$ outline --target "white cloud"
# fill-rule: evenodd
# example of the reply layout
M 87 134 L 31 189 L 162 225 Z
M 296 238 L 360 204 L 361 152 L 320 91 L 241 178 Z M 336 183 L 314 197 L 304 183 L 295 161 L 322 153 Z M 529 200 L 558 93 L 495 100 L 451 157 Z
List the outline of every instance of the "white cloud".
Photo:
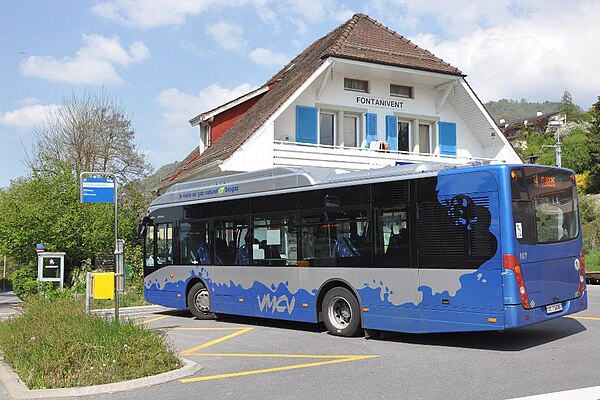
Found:
M 569 6 L 570 10 L 567 14 L 559 3 L 540 4 L 538 9 L 531 15 L 518 16 L 499 22 L 497 26 L 479 29 L 468 33 L 455 40 L 440 41 L 431 35 L 417 37 L 414 41 L 463 71 L 483 101 L 504 98 L 538 100 L 559 100 L 565 87 L 569 89 L 575 102 L 585 107 L 593 103 L 600 87 L 600 53 L 591 49 L 597 49 L 597 39 L 600 35 L 600 26 L 597 22 L 597 17 L 600 13 L 600 2 L 579 2 Z
M 187 17 L 200 14 L 214 4 L 218 4 L 218 0 L 179 0 L 175 1 L 169 0 L 114 0 L 102 2 L 92 7 L 92 11 L 96 14 L 108 20 L 132 27 L 141 28 L 153 28 L 162 26 L 181 25 L 185 24 Z
M 22 106 L 33 105 L 41 103 L 39 102 L 41 101 L 37 98 L 35 97 L 27 97 L 17 101 L 17 105 L 18 104 Z
M 83 47 L 77 51 L 75 57 L 66 57 L 60 60 L 50 56 L 30 56 L 21 64 L 21 70 L 24 76 L 35 76 L 46 80 L 64 82 L 75 84 L 111 85 L 123 83 L 123 79 L 116 71 L 114 65 L 127 67 L 131 64 L 141 62 L 150 56 L 149 50 L 142 42 L 136 41 L 129 46 L 129 50 L 123 48 L 117 36 L 109 37 L 92 34 L 93 35 L 82 35 Z
M 157 96 L 155 100 L 161 109 L 161 115 L 160 128 L 166 137 L 160 151 L 154 154 L 156 166 L 182 159 L 198 144 L 199 138 L 198 127 L 192 128 L 188 121 L 200 113 L 207 111 L 245 94 L 255 89 L 252 85 L 246 83 L 232 88 L 225 88 L 217 84 L 213 84 L 200 90 L 196 95 L 183 92 L 176 88 L 170 88 L 163 91 Z
M 278 53 L 273 51 L 269 49 L 261 48 L 257 48 L 252 51 L 249 54 L 250 59 L 257 64 L 268 67 L 281 67 L 285 65 L 289 60 L 288 56 L 282 53 Z
M 240 26 L 224 21 L 219 21 L 206 27 L 207 32 L 224 50 L 241 50 L 246 47 L 246 43 L 242 36 L 243 34 L 243 30 Z
M 57 111 L 61 106 L 53 104 L 47 105 L 41 105 L 27 105 L 15 110 L 4 113 L 0 118 L 0 124 L 24 130 L 29 130 L 35 126 L 45 121 L 49 115 Z

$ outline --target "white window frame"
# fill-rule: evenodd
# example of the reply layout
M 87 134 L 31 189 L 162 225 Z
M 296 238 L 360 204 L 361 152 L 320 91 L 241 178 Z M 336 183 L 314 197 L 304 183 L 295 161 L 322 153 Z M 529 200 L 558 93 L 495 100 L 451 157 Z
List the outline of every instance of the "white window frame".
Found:
M 342 127 L 341 136 L 342 140 L 341 145 L 344 147 L 354 147 L 359 148 L 363 147 L 362 145 L 363 139 L 361 133 L 361 115 L 353 113 L 344 113 L 342 120 L 345 127 L 345 118 L 347 117 L 354 118 L 355 132 L 355 146 L 351 146 L 347 145 L 344 141 L 345 137 L 344 127 Z
M 390 96 L 409 99 L 414 99 L 414 87 L 412 86 L 404 85 L 400 84 L 390 83 L 390 87 L 389 92 L 390 92 Z M 408 88 L 410 89 L 410 96 L 406 96 L 399 94 L 392 93 L 392 86 L 394 86 Z
M 419 149 L 419 153 L 426 154 L 433 154 L 434 149 L 433 142 L 433 125 L 434 123 L 430 121 L 426 121 L 420 120 L 418 121 L 419 133 L 418 137 Z M 429 147 L 426 152 L 421 148 L 420 137 L 420 129 L 421 125 L 429 127 L 428 128 Z
M 332 115 L 333 123 L 333 137 L 332 146 L 336 146 L 337 134 L 337 112 L 333 111 L 325 110 L 318 109 L 318 123 L 317 136 L 318 134 L 317 141 L 318 145 L 325 145 L 321 143 L 321 115 Z
M 370 83 L 368 80 L 355 78 L 348 77 L 344 77 L 343 80 L 343 89 L 347 91 L 357 92 L 362 93 L 370 93 L 369 88 L 370 90 Z M 358 81 L 367 83 L 366 84 L 366 90 L 361 90 L 357 89 L 347 88 L 345 84 L 347 80 Z
M 400 123 L 404 123 L 408 124 L 408 150 L 400 150 L 398 145 L 398 151 L 412 152 L 413 144 L 413 138 L 412 140 L 413 132 L 413 120 L 398 117 L 397 122 L 397 130 L 398 144 L 399 146 L 400 128 Z

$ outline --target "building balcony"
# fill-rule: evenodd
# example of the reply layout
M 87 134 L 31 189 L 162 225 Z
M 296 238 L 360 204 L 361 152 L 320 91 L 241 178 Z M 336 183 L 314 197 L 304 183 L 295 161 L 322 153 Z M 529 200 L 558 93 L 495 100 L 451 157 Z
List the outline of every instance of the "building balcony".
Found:
M 310 144 L 275 140 L 273 150 L 273 166 L 290 166 L 295 167 L 316 166 L 327 167 L 345 170 L 363 170 L 410 163 L 441 162 L 462 165 L 472 163 L 478 164 L 499 163 L 504 163 L 505 161 L 491 158 L 451 156 L 442 156 L 438 154 L 420 153 L 401 151 L 379 150 L 364 148 Z

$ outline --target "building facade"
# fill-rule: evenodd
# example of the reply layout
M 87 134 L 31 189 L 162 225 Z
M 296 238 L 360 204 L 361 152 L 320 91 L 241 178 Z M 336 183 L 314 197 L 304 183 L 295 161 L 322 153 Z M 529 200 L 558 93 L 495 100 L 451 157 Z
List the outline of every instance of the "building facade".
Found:
M 165 187 L 178 182 L 279 166 L 325 166 L 347 171 L 432 161 L 455 163 L 521 163 L 520 159 L 468 84 L 462 72 L 365 15 L 356 14 L 347 22 L 313 43 L 260 88 L 228 103 L 194 117 L 189 123 L 200 128 L 200 144 L 184 159 L 177 172 L 163 182 Z

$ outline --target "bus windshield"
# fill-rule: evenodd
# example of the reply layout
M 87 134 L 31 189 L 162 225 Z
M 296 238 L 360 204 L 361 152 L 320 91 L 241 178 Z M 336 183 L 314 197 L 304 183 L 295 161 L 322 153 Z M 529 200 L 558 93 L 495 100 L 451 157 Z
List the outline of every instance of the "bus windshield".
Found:
M 523 167 L 511 169 L 511 185 L 513 214 L 515 226 L 515 237 L 521 244 L 542 244 L 562 242 L 576 238 L 579 234 L 579 220 L 577 198 L 574 176 L 572 173 L 551 168 L 539 167 Z

